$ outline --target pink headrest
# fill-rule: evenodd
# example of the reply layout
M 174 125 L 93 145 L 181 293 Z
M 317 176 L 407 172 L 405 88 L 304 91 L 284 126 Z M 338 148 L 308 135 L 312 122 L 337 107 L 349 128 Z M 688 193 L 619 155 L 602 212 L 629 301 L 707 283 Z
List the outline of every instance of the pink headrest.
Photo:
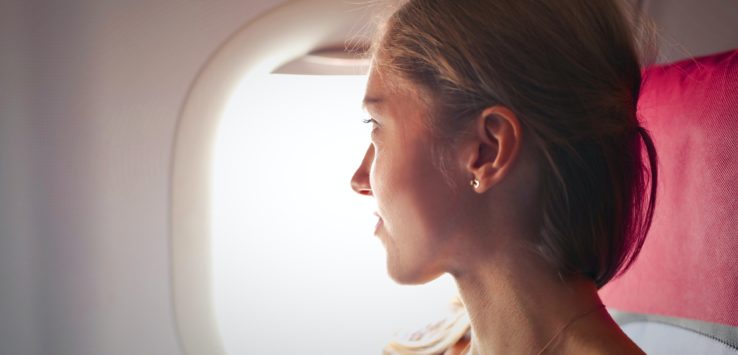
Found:
M 653 223 L 640 255 L 629 271 L 603 288 L 600 293 L 606 305 L 618 310 L 686 318 L 738 326 L 738 49 L 728 52 L 646 69 L 638 110 L 645 127 L 651 132 L 659 158 L 659 177 L 657 202 Z

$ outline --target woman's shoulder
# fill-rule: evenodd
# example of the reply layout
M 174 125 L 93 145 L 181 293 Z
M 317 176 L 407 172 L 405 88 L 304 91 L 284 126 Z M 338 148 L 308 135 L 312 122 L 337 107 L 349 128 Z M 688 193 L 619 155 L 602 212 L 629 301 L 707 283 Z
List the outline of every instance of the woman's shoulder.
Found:
M 468 316 L 463 305 L 457 296 L 450 303 L 447 312 L 437 319 L 418 329 L 414 329 L 398 332 L 385 347 L 383 351 L 383 355 L 456 355 L 461 353 L 468 343 L 470 338 L 470 324 Z
M 564 353 L 579 353 L 608 355 L 612 354 L 635 355 L 646 354 L 643 350 L 628 337 L 605 310 L 599 318 L 595 317 L 591 318 L 587 321 L 577 324 L 571 330 L 571 335 L 565 338 L 564 343 L 561 348 Z

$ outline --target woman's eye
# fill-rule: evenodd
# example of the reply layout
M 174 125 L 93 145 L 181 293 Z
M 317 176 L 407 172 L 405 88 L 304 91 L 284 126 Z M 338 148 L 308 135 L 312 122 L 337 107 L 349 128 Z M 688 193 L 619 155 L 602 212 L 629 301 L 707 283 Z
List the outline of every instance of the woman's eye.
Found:
M 373 129 L 372 131 L 377 128 L 378 124 L 378 123 L 375 119 L 370 117 L 370 118 L 362 120 L 362 122 L 367 124 L 372 123 L 373 125 Z

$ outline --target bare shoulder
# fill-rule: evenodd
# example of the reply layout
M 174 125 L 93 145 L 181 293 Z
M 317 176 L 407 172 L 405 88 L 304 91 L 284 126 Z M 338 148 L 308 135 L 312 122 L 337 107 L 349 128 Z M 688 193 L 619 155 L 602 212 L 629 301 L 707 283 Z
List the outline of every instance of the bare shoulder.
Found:
M 571 353 L 582 353 L 608 355 L 640 355 L 646 353 L 627 337 L 624 339 L 615 339 L 611 338 L 607 339 L 597 339 L 593 341 L 581 344 L 575 349 L 573 349 Z
M 583 347 L 572 353 L 582 353 L 608 355 L 638 355 L 645 354 L 645 352 L 629 339 L 609 339 L 605 340 L 601 340 Z
M 634 355 L 646 354 L 643 350 L 628 337 L 606 312 L 600 316 L 589 321 L 580 324 L 574 329 L 572 329 L 573 333 L 562 345 L 562 349 L 566 349 L 564 353 L 579 353 L 608 355 L 613 354 Z

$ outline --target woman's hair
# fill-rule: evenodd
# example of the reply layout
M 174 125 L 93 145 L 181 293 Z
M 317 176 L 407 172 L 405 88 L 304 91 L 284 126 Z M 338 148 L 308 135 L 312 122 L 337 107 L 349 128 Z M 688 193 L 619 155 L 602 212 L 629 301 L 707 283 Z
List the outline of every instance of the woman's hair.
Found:
M 631 23 L 615 0 L 412 0 L 403 2 L 382 26 L 372 48 L 374 63 L 381 73 L 389 73 L 410 83 L 431 107 L 431 115 L 427 123 L 438 138 L 449 144 L 439 144 L 439 168 L 443 169 L 448 151 L 465 127 L 486 108 L 495 105 L 505 105 L 519 117 L 526 138 L 531 139 L 542 163 L 540 240 L 536 241 L 536 249 L 563 274 L 584 274 L 600 287 L 627 269 L 638 255 L 652 220 L 656 196 L 657 176 L 657 157 L 651 137 L 639 124 L 636 113 L 641 81 L 641 68 Z

